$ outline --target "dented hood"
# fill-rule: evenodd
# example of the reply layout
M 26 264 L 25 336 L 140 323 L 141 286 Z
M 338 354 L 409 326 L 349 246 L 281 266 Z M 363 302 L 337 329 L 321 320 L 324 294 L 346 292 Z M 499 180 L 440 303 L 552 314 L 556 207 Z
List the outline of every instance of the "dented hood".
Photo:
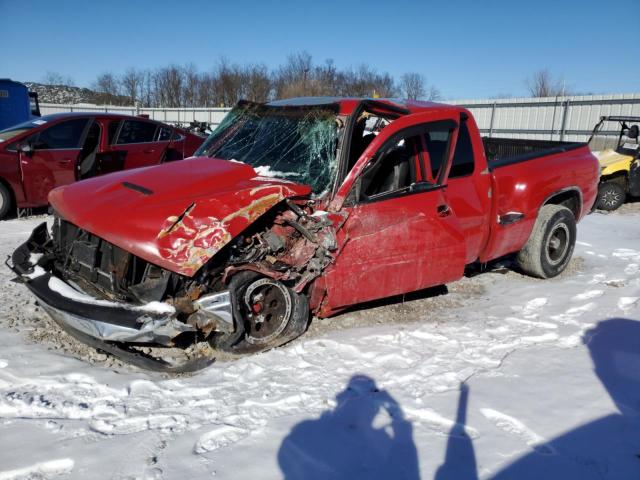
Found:
M 49 196 L 49 202 L 58 214 L 67 221 L 152 263 L 177 273 L 191 276 L 224 246 L 269 209 L 286 198 L 310 195 L 311 187 L 273 178 L 261 177 L 247 164 L 204 157 L 198 157 L 157 166 L 125 171 L 83 181 L 53 190 Z

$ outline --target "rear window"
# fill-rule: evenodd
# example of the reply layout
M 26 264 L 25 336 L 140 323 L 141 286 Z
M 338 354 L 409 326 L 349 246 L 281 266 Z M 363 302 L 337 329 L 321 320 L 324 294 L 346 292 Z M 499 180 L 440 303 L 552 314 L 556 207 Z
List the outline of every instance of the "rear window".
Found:
M 128 144 L 152 142 L 154 141 L 155 134 L 157 126 L 153 123 L 133 120 L 127 120 L 123 122 L 122 127 L 118 136 L 116 144 Z
M 161 127 L 158 129 L 157 140 L 158 141 L 169 141 L 171 137 L 171 132 L 172 132 L 171 128 L 167 127 Z
M 117 120 L 119 121 L 111 121 L 108 126 L 108 144 L 113 144 L 119 126 L 121 122 L 121 121 Z
M 474 170 L 474 158 L 472 144 L 467 124 L 464 120 L 461 124 L 449 176 L 449 178 L 461 177 L 472 174 Z

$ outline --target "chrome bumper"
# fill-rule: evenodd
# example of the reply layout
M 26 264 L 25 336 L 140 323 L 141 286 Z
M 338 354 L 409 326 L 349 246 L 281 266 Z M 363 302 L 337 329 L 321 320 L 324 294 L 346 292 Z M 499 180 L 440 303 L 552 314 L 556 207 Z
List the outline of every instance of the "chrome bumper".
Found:
M 28 241 L 16 249 L 7 265 L 18 275 L 18 280 L 25 284 L 36 297 L 45 311 L 61 326 L 105 342 L 157 344 L 171 347 L 175 338 L 185 332 L 197 332 L 202 330 L 230 332 L 234 330 L 231 304 L 228 291 L 219 292 L 202 297 L 194 302 L 195 312 L 185 322 L 178 319 L 175 310 L 167 304 L 152 305 L 138 305 L 98 299 L 93 298 L 86 293 L 48 272 L 36 263 L 32 254 L 46 253 L 46 246 L 50 240 L 45 224 L 41 224 L 33 232 Z

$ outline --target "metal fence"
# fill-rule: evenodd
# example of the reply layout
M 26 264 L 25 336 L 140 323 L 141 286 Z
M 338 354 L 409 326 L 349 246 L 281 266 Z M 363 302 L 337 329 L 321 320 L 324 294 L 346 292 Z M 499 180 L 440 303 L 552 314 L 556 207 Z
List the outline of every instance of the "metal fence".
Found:
M 626 94 L 533 98 L 492 99 L 478 100 L 451 100 L 444 102 L 463 106 L 472 112 L 483 135 L 493 136 L 547 140 L 586 141 L 599 118 L 604 115 L 629 115 L 640 116 L 640 93 Z M 43 114 L 74 111 L 93 111 L 123 113 L 132 115 L 145 114 L 150 118 L 172 124 L 187 124 L 193 121 L 206 122 L 214 126 L 218 125 L 229 110 L 228 108 L 152 108 L 107 106 L 63 105 L 43 103 L 40 107 Z M 619 131 L 611 131 L 604 134 L 617 135 Z
M 472 112 L 483 135 L 501 137 L 549 140 L 586 141 L 602 115 L 625 115 L 640 116 L 640 94 L 624 94 L 539 98 L 520 98 L 492 100 L 458 100 L 447 102 L 463 106 Z M 618 136 L 619 130 L 612 130 L 599 133 Z
M 75 105 L 62 104 L 40 103 L 40 110 L 42 115 L 66 112 L 101 112 L 116 113 L 132 115 L 147 115 L 152 119 L 171 124 L 177 124 L 186 125 L 193 121 L 201 122 L 205 122 L 215 127 L 221 122 L 230 109 L 228 108 L 150 108 L 130 106 L 118 106 L 104 105 L 100 106 L 79 104 Z

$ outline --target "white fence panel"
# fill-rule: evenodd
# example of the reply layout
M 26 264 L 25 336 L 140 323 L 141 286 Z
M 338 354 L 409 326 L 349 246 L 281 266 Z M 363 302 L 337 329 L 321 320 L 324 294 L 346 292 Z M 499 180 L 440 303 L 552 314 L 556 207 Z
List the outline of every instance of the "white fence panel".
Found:
M 586 141 L 601 116 L 608 115 L 625 115 L 640 116 L 640 93 L 628 94 L 534 98 L 490 99 L 476 100 L 452 100 L 445 103 L 460 105 L 470 110 L 474 116 L 483 135 L 502 137 L 549 140 Z M 42 114 L 76 111 L 109 112 L 135 115 L 144 114 L 155 120 L 173 124 L 187 124 L 193 121 L 206 122 L 214 127 L 218 125 L 230 109 L 226 108 L 154 108 L 83 105 L 61 105 L 44 103 L 40 105 Z M 610 135 L 618 135 L 612 131 Z

